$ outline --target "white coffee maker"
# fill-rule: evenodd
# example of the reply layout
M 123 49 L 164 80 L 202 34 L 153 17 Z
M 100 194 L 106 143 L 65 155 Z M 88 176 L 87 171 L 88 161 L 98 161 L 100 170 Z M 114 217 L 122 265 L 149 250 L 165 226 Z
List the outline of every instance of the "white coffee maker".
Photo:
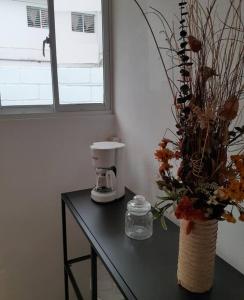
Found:
M 125 192 L 124 173 L 124 149 L 125 145 L 123 143 L 113 142 L 95 142 L 90 147 L 91 149 L 92 161 L 96 171 L 96 186 L 92 189 L 91 193 L 91 197 L 95 202 L 104 203 L 110 202 L 120 198 L 124 196 Z

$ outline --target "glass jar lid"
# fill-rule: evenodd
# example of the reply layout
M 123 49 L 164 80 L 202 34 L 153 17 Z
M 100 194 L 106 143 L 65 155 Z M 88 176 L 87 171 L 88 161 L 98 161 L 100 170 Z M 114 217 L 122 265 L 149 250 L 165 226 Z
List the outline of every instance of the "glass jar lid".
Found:
M 132 200 L 127 203 L 127 210 L 131 213 L 135 215 L 144 215 L 148 213 L 151 209 L 151 204 L 147 201 L 146 200 L 144 196 L 140 195 L 135 195 Z

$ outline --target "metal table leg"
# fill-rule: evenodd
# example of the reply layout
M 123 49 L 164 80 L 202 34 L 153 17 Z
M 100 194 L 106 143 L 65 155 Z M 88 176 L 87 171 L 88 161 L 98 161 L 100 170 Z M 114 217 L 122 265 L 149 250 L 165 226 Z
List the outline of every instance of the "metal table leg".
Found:
M 62 200 L 62 222 L 63 240 L 63 250 L 64 268 L 64 275 L 65 293 L 65 300 L 69 300 L 69 290 L 68 275 L 66 271 L 65 265 L 66 266 L 68 260 L 67 255 L 67 240 L 66 223 L 66 206 L 64 201 Z
M 92 300 L 97 300 L 97 255 L 92 246 L 91 249 L 91 282 L 92 296 Z

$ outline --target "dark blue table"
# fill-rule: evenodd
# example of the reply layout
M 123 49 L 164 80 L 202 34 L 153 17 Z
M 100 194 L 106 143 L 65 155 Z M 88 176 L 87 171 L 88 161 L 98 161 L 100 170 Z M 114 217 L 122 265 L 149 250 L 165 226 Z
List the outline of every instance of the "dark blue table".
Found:
M 97 271 L 96 258 L 99 256 L 126 299 L 153 300 L 244 300 L 244 276 L 228 264 L 218 257 L 216 257 L 216 262 L 215 281 L 213 289 L 209 292 L 205 294 L 192 294 L 177 285 L 176 275 L 177 267 L 178 243 L 179 230 L 177 226 L 168 221 L 168 230 L 164 231 L 161 226 L 159 221 L 154 221 L 154 234 L 150 239 L 143 241 L 132 240 L 125 236 L 124 231 L 124 217 L 128 200 L 132 199 L 133 193 L 127 190 L 124 198 L 108 204 L 98 204 L 93 202 L 90 198 L 90 190 L 83 190 L 62 194 L 63 247 L 64 251 L 65 287 L 65 299 L 69 300 L 69 291 L 68 280 L 69 278 L 76 293 L 78 300 L 83 299 L 71 269 L 72 264 L 91 258 L 92 280 L 92 299 L 97 300 Z M 67 253 L 66 224 L 66 207 L 70 210 L 74 218 L 86 236 L 91 246 L 91 255 L 81 257 L 68 260 Z

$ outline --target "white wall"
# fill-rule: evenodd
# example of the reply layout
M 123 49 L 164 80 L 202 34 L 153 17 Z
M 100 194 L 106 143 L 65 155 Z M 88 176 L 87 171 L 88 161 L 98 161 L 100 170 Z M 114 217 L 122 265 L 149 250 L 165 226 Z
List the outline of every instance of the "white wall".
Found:
M 94 184 L 94 176 L 90 160 L 89 145 L 94 141 L 103 140 L 114 133 L 114 119 L 113 115 L 93 116 L 72 116 L 68 115 L 64 117 L 0 121 L 0 135 L 1 139 L 0 156 L 0 271 L 0 300 L 64 300 L 62 257 L 61 218 L 60 193 L 90 187 Z M 73 237 L 71 245 L 71 253 L 78 256 L 88 252 L 89 248 L 84 242 L 80 230 L 73 226 L 71 232 Z M 89 266 L 87 262 L 80 278 L 84 283 L 86 299 L 89 299 Z M 73 233 L 75 228 L 77 233 Z
M 157 175 L 157 164 L 154 159 L 154 151 L 163 135 L 166 128 L 175 129 L 175 124 L 170 109 L 172 101 L 167 84 L 165 80 L 165 76 L 162 77 L 161 65 L 151 37 L 148 31 L 143 18 L 132 0 L 115 0 L 113 10 L 114 14 L 113 18 L 114 22 L 113 30 L 114 44 L 115 107 L 117 118 L 117 123 L 120 134 L 127 146 L 127 158 L 126 162 L 127 176 L 127 184 L 134 192 L 145 194 L 150 201 L 154 202 L 157 191 L 154 182 Z M 240 223 L 235 225 L 227 224 L 220 224 L 219 229 L 218 253 L 226 260 L 239 270 L 244 273 L 244 224 Z M 172 15 L 178 14 L 178 1 L 174 0 L 160 1 L 162 0 L 142 1 L 145 9 L 150 5 L 161 10 L 168 19 L 172 21 Z
M 80 11 L 81 9 L 84 11 L 92 11 L 101 10 L 101 0 L 93 0 L 89 1 L 85 0 L 55 0 L 55 9 L 59 10 L 60 11 Z

